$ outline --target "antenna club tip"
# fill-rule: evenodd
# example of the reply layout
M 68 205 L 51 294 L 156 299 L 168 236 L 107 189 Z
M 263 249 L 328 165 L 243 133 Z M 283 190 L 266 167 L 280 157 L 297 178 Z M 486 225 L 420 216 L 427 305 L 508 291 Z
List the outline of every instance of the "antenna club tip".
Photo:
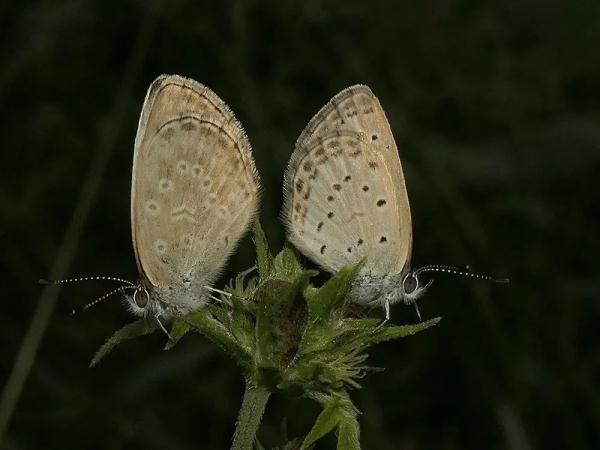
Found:
M 508 284 L 510 283 L 510 279 L 508 278 L 501 278 L 493 280 L 498 283 L 504 284 Z
M 50 280 L 42 278 L 41 278 L 39 279 L 38 280 L 38 284 L 43 285 L 49 285 L 53 283 Z

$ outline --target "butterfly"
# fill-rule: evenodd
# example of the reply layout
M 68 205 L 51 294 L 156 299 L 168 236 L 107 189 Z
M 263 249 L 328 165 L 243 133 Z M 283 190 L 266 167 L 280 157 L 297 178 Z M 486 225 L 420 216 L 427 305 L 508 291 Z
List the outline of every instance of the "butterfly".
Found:
M 131 192 L 131 223 L 133 246 L 140 278 L 136 283 L 114 277 L 88 277 L 84 279 L 104 279 L 122 282 L 122 286 L 90 303 L 84 309 L 117 292 L 127 292 L 126 303 L 133 315 L 150 318 L 169 317 L 183 315 L 202 307 L 209 300 L 211 286 L 256 214 L 259 194 L 259 180 L 247 135 L 231 110 L 213 91 L 194 80 L 175 75 L 161 75 L 150 85 L 143 105 L 134 146 Z M 55 280 L 59 284 L 83 279 Z
M 384 307 L 386 322 L 390 317 L 390 305 L 400 302 L 414 305 L 420 318 L 416 301 L 426 292 L 432 281 L 424 282 L 420 276 L 428 272 L 445 272 L 491 280 L 492 278 L 451 266 L 432 265 L 411 269 L 412 229 L 410 207 L 405 181 L 397 147 L 389 123 L 378 99 L 366 85 L 354 85 L 339 92 L 312 118 L 298 139 L 284 177 L 284 205 L 282 214 L 289 241 L 326 271 L 333 273 L 345 266 L 357 264 L 361 259 L 367 258 L 354 282 L 348 295 L 349 300 L 359 304 Z

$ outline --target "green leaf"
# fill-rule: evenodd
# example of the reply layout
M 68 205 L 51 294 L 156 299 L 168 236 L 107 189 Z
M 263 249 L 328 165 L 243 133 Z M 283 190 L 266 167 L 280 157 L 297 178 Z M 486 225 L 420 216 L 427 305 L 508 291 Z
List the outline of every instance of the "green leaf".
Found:
M 316 394 L 310 395 L 312 398 L 323 405 L 323 410 L 317 419 L 314 425 L 302 443 L 301 450 L 303 450 L 317 441 L 337 427 L 338 437 L 337 449 L 353 449 L 360 450 L 359 437 L 359 426 L 356 418 L 358 413 L 346 391 L 341 391 L 337 393 L 329 396 L 321 394 Z
M 348 414 L 343 414 L 338 427 L 338 435 L 337 450 L 360 450 L 360 431 L 358 422 L 355 414 L 352 415 Z
M 227 328 L 229 327 L 231 315 L 230 313 L 231 311 L 229 305 L 225 306 L 219 303 L 209 303 L 201 307 L 211 314 L 216 320 L 218 322 L 222 324 Z
M 246 367 L 250 366 L 251 356 L 246 350 L 235 338 L 223 324 L 214 317 L 209 308 L 204 307 L 180 319 L 186 323 L 192 328 L 203 335 L 223 349 L 227 353 L 235 359 L 242 366 Z
M 151 320 L 140 319 L 125 326 L 114 333 L 100 348 L 96 353 L 90 363 L 90 368 L 94 367 L 118 345 L 125 341 L 154 332 L 158 327 L 158 322 Z
M 258 219 L 256 219 L 253 224 L 254 243 L 255 243 L 257 258 L 257 263 L 259 274 L 261 279 L 265 280 L 270 277 L 273 270 L 273 258 L 270 252 L 267 240 L 263 230 Z
M 416 323 L 418 324 L 395 326 L 389 326 L 383 327 L 377 331 L 366 334 L 361 337 L 361 344 L 366 345 L 370 345 L 382 342 L 413 335 L 430 327 L 437 325 L 441 319 L 441 317 L 437 317 L 424 322 Z
M 373 318 L 363 318 L 357 319 L 352 318 L 348 319 L 345 319 L 340 327 L 345 331 L 351 331 L 370 330 L 374 329 L 381 323 L 381 319 Z
M 276 255 L 273 264 L 274 269 L 273 273 L 274 277 L 282 280 L 291 281 L 295 280 L 302 272 L 302 268 L 298 258 L 297 251 L 289 245 L 287 243 L 283 250 Z
M 172 349 L 179 341 L 182 338 L 193 328 L 189 324 L 181 320 L 176 319 L 173 324 L 170 333 L 170 338 L 163 349 L 168 350 Z
M 358 351 L 362 352 L 372 345 L 378 343 L 409 336 L 417 333 L 437 324 L 442 318 L 435 318 L 427 321 L 409 325 L 379 327 L 381 321 L 378 319 L 346 319 L 333 330 L 325 339 L 317 333 L 324 334 L 323 327 L 317 330 L 312 337 L 311 346 L 306 345 L 301 348 L 305 352 L 319 352 L 324 357 L 334 358 L 336 354 L 350 354 Z M 326 345 L 318 345 L 319 341 Z
M 364 259 L 354 266 L 343 267 L 324 284 L 321 288 L 316 291 L 308 292 L 307 298 L 309 310 L 309 320 L 329 320 L 334 309 L 342 304 L 358 272 L 364 263 Z
M 253 297 L 255 291 L 258 283 L 259 276 L 253 276 L 248 279 L 248 276 L 257 269 L 257 265 L 254 266 L 237 274 L 235 279 L 230 281 L 230 285 L 226 287 L 226 291 L 240 299 L 245 299 L 247 300 Z
M 306 320 L 306 309 L 302 294 L 307 285 L 310 278 L 315 275 L 316 271 L 305 271 L 300 274 L 293 283 L 278 279 L 273 279 L 261 284 L 256 293 L 257 310 L 256 317 L 256 351 L 255 360 L 260 367 L 278 369 L 295 354 L 297 345 Z
M 344 323 L 334 319 L 334 311 L 342 305 L 356 275 L 364 263 L 364 259 L 352 267 L 345 267 L 341 269 L 334 275 L 319 289 L 306 289 L 305 295 L 308 306 L 308 324 L 303 335 L 299 348 L 300 354 L 308 354 L 321 351 L 334 344 L 334 339 L 346 330 L 339 327 Z
M 276 356 L 280 338 L 285 330 L 282 330 L 282 321 L 285 317 L 286 306 L 294 300 L 290 297 L 294 295 L 291 283 L 281 280 L 269 280 L 261 285 L 256 292 L 256 299 L 258 306 L 256 321 L 256 346 L 257 352 L 255 356 L 255 360 L 259 366 L 268 367 L 279 367 L 279 358 Z
M 231 299 L 233 308 L 230 328 L 232 333 L 236 339 L 244 348 L 247 353 L 251 354 L 254 352 L 255 336 L 255 330 L 254 326 L 255 322 L 252 312 L 255 311 L 256 303 L 234 297 Z
M 328 403 L 317 418 L 314 425 L 305 438 L 300 449 L 303 450 L 312 445 L 318 440 L 333 430 L 340 422 L 340 408 L 339 401 L 335 399 Z

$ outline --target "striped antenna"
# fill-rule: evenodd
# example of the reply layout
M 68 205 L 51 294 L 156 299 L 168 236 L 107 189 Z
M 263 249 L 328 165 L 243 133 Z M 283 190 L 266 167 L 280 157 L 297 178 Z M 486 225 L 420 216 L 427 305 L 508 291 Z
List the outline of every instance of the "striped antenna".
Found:
M 122 283 L 135 288 L 136 285 L 130 281 L 115 277 L 109 276 L 86 276 L 88 277 L 83 277 L 68 279 L 51 280 L 45 279 L 39 279 L 38 283 L 42 285 L 55 285 L 73 283 L 89 281 L 113 281 Z
M 466 266 L 462 268 L 448 265 L 426 265 L 415 270 L 415 275 L 418 276 L 423 273 L 429 272 L 440 273 L 446 273 L 465 277 L 469 277 L 493 282 L 506 284 L 511 281 L 507 278 L 497 278 L 487 275 L 472 272 L 470 266 Z
M 107 298 L 117 293 L 122 292 L 128 289 L 137 289 L 138 287 L 132 284 L 131 286 L 127 285 L 128 286 L 122 286 L 111 291 L 99 297 L 80 308 L 74 309 L 71 312 L 71 317 L 82 312 L 101 302 Z

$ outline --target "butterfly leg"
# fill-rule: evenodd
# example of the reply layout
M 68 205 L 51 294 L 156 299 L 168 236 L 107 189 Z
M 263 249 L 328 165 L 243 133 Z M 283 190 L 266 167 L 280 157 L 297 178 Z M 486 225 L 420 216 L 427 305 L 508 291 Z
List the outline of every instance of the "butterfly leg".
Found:
M 223 300 L 217 297 L 210 293 L 208 295 L 209 298 L 218 303 L 226 303 Z
M 161 321 L 159 317 L 160 315 L 160 313 L 159 313 L 155 315 L 154 318 L 163 332 L 166 334 L 169 340 L 169 341 L 173 341 L 173 340 L 170 334 Z
M 257 270 L 257 266 L 255 265 L 245 270 L 241 272 L 240 272 L 237 278 L 239 277 L 240 280 L 242 284 L 243 285 L 247 276 L 254 271 Z
M 383 323 L 385 324 L 386 323 L 390 320 L 390 301 L 388 296 L 386 296 L 384 305 L 385 309 L 385 319 Z
M 209 291 L 211 292 L 215 292 L 223 295 L 227 297 L 232 297 L 233 294 L 230 293 L 219 289 L 217 289 L 207 285 L 202 286 Z
M 422 320 L 420 312 L 418 305 L 419 304 L 415 301 L 413 304 L 419 320 L 419 322 L 422 322 Z
M 388 296 L 386 295 L 384 302 L 385 315 L 385 319 L 373 330 L 373 334 L 374 333 L 378 331 L 384 327 L 390 319 L 391 315 L 390 314 L 390 301 Z

